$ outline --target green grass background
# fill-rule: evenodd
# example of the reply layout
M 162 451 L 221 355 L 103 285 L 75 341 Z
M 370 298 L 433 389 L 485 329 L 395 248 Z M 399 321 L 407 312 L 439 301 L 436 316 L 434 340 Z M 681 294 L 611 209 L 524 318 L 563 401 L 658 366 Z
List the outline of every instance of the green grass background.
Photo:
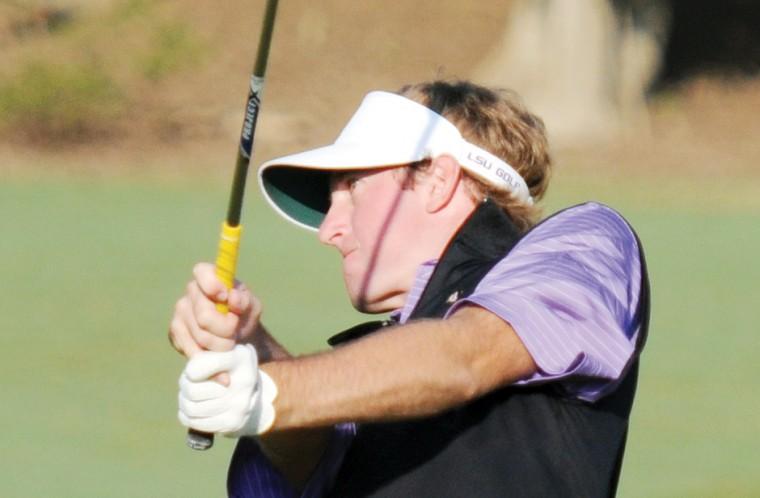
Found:
M 212 452 L 194 452 L 183 446 L 184 430 L 176 423 L 176 379 L 184 362 L 170 349 L 166 336 L 168 320 L 195 261 L 212 259 L 227 196 L 227 182 L 218 178 L 157 179 L 152 177 L 27 174 L 11 174 L 0 181 L 0 348 L 2 369 L 0 497 L 154 497 L 222 496 L 232 442 L 219 437 Z M 653 289 L 653 314 L 650 339 L 642 361 L 641 377 L 619 494 L 623 497 L 655 497 L 760 496 L 760 421 L 758 343 L 760 311 L 760 210 L 752 199 L 760 198 L 757 180 L 735 179 L 717 181 L 615 176 L 569 171 L 558 175 L 548 199 L 548 212 L 585 199 L 605 200 L 623 212 L 636 227 L 647 250 Z M 247 225 L 240 274 L 265 301 L 265 321 L 291 349 L 303 352 L 321 348 L 326 337 L 358 319 L 344 298 L 337 258 L 311 235 L 277 220 L 251 187 L 244 220 Z

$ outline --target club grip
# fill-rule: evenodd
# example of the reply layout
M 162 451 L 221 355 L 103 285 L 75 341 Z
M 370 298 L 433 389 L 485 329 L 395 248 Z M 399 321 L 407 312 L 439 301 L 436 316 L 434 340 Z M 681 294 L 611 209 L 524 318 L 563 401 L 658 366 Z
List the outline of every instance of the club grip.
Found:
M 241 225 L 231 226 L 224 221 L 220 236 L 216 261 L 216 275 L 225 285 L 229 289 L 233 287 L 235 277 L 242 227 Z M 186 444 L 191 448 L 197 450 L 206 450 L 212 447 L 214 442 L 214 435 L 198 431 L 193 429 L 189 429 L 186 438 Z M 224 313 L 228 313 L 228 307 L 226 303 L 217 303 L 216 307 L 219 312 Z
M 216 261 L 216 275 L 225 285 L 229 289 L 233 288 L 238 257 L 242 225 L 230 226 L 227 222 L 223 222 Z M 217 303 L 217 310 L 222 313 L 228 313 L 228 307 L 226 303 Z

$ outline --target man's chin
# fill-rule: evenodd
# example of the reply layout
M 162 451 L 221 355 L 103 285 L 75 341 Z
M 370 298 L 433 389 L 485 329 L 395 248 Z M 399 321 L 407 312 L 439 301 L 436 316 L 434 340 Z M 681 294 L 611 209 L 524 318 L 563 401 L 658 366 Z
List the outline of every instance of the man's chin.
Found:
M 403 306 L 406 294 L 386 285 L 382 289 L 379 281 L 366 282 L 366 278 L 356 278 L 356 273 L 349 273 L 344 266 L 344 271 L 343 275 L 345 288 L 353 307 L 360 312 L 370 314 L 375 314 L 393 311 Z
M 352 305 L 358 312 L 369 314 L 378 313 L 381 311 L 375 311 L 376 307 L 367 299 L 364 297 L 360 296 L 351 298 Z
M 369 294 L 353 293 L 349 292 L 352 305 L 358 312 L 369 314 L 375 314 L 391 312 L 403 306 L 403 297 L 394 295 L 390 296 L 373 296 Z

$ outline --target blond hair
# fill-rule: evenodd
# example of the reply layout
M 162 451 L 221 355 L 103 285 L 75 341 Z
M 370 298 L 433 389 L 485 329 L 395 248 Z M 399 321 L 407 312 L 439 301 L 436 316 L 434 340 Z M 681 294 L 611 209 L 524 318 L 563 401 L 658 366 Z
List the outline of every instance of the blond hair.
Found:
M 542 212 L 535 202 L 542 198 L 548 186 L 552 167 L 545 127 L 542 120 L 527 110 L 517 94 L 511 91 L 491 89 L 465 81 L 434 81 L 405 86 L 399 90 L 398 94 L 422 104 L 445 117 L 457 127 L 465 139 L 483 148 L 507 162 L 523 177 L 534 200 L 532 205 L 516 200 L 509 190 L 485 182 L 465 171 L 465 177 L 468 190 L 475 200 L 488 198 L 502 208 L 522 232 L 526 231 L 538 221 Z

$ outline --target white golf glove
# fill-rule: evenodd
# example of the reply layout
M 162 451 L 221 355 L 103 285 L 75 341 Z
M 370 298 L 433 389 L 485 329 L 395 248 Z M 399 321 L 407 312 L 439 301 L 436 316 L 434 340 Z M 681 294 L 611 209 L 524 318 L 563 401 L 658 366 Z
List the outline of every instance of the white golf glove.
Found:
M 258 368 L 258 359 L 254 347 L 250 345 L 237 345 L 233 350 L 225 352 L 200 352 L 189 360 L 179 379 L 179 407 L 178 418 L 183 425 L 206 433 L 219 433 L 231 437 L 263 434 L 273 425 L 275 418 L 273 402 L 277 394 L 277 389 L 272 379 L 264 372 Z M 220 372 L 229 372 L 230 382 L 228 386 L 224 386 L 211 379 Z

